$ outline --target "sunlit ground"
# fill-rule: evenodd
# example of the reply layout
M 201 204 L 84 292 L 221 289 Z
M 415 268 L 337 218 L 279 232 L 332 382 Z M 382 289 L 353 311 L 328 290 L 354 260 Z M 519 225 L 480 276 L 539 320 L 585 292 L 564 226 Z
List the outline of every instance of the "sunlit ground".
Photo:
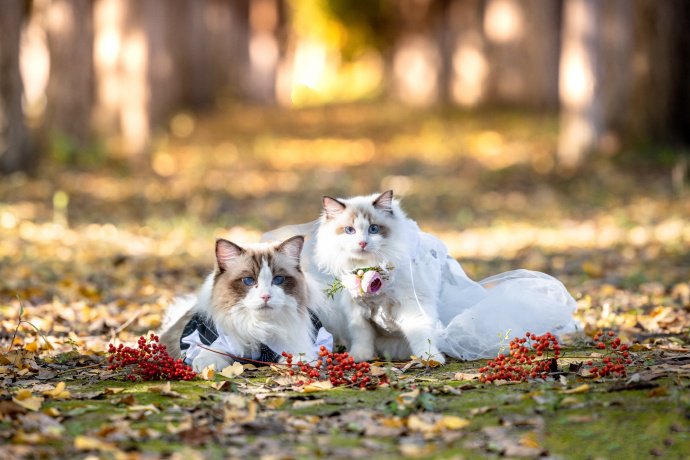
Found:
M 262 232 L 284 224 L 310 221 L 319 215 L 321 195 L 353 195 L 393 188 L 409 213 L 424 229 L 441 236 L 472 277 L 479 278 L 512 268 L 536 269 L 557 275 L 580 301 L 580 317 L 587 326 L 614 325 L 638 334 L 680 333 L 688 326 L 690 255 L 690 201 L 673 188 L 669 170 L 621 170 L 613 159 L 597 159 L 580 174 L 566 178 L 555 171 L 556 117 L 539 117 L 518 113 L 415 112 L 409 109 L 371 104 L 289 111 L 237 107 L 199 118 L 182 113 L 171 120 L 168 132 L 160 133 L 152 159 L 108 160 L 98 169 L 80 169 L 46 164 L 35 178 L 12 176 L 0 182 L 0 304 L 4 339 L 15 327 L 20 298 L 27 308 L 25 317 L 50 336 L 65 338 L 69 333 L 95 351 L 104 348 L 103 336 L 136 334 L 158 326 L 163 308 L 172 296 L 192 291 L 213 265 L 213 237 L 224 235 L 239 243 L 256 241 Z M 20 336 L 33 340 L 28 328 Z

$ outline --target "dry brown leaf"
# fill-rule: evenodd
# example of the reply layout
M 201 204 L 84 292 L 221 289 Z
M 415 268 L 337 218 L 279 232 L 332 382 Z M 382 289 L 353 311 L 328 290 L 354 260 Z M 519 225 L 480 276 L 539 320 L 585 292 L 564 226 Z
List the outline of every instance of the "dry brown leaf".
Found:
M 217 382 L 211 383 L 211 387 L 219 391 L 223 391 L 223 390 L 231 387 L 231 382 L 230 382 L 226 380 L 225 380 Z
M 126 408 L 130 412 L 144 412 L 159 413 L 160 411 L 156 406 L 152 404 L 147 404 L 149 405 L 133 405 Z
M 257 419 L 256 418 L 258 411 L 258 404 L 253 400 L 252 400 L 247 403 L 247 414 L 245 418 L 240 421 L 243 423 L 248 423 L 252 422 Z
M 475 408 L 469 410 L 470 415 L 476 416 L 477 415 L 481 415 L 487 413 L 496 409 L 494 406 L 483 406 Z
M 386 367 L 377 365 L 372 365 L 370 368 L 370 374 L 373 376 L 379 376 L 386 375 L 388 371 Z
M 298 409 L 311 407 L 325 404 L 325 400 L 321 399 L 314 399 L 316 400 L 296 401 L 294 402 L 292 406 L 293 409 Z
M 170 380 L 164 384 L 155 386 L 152 386 L 148 388 L 150 392 L 156 393 L 164 396 L 179 397 L 183 397 L 183 395 L 173 390 L 172 389 Z
M 106 387 L 104 391 L 104 394 L 107 395 L 113 395 L 118 394 L 124 391 L 125 389 L 126 388 L 114 387 Z
M 454 374 L 453 380 L 457 380 L 462 381 L 479 379 L 480 374 L 478 373 L 470 373 L 458 372 Z
M 658 397 L 667 396 L 668 394 L 668 389 L 665 387 L 658 387 L 651 390 L 647 393 L 648 397 Z

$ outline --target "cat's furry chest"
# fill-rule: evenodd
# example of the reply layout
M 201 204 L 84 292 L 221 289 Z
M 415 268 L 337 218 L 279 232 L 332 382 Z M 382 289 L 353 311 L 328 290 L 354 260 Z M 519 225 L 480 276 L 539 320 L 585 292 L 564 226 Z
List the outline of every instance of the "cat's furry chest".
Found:
M 358 306 L 363 309 L 364 315 L 379 332 L 385 335 L 399 335 L 401 332 L 400 328 L 395 319 L 395 313 L 399 305 L 397 301 L 385 295 L 379 295 L 370 297 L 364 297 L 356 299 Z

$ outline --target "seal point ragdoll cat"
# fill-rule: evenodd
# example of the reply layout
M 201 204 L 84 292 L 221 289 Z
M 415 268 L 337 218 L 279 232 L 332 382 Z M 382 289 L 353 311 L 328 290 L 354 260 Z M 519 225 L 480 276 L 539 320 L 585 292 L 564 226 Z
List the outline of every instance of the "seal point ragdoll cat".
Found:
M 199 345 L 240 357 L 263 361 L 278 362 L 283 351 L 311 360 L 319 344 L 327 344 L 329 336 L 309 309 L 310 297 L 308 282 L 300 267 L 300 256 L 304 241 L 303 236 L 296 236 L 279 243 L 264 243 L 240 246 L 224 239 L 217 239 L 215 248 L 216 268 L 206 279 L 197 294 L 176 299 L 168 310 L 160 332 L 161 342 L 165 344 L 171 356 L 183 357 L 198 372 L 211 364 L 220 370 L 232 362 L 232 358 L 207 350 Z

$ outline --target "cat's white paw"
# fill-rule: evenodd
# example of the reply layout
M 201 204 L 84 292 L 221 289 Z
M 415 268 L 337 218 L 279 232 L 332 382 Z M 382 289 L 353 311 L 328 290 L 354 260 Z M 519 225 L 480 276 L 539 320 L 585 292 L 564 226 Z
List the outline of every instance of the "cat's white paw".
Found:
M 232 363 L 231 359 L 218 354 L 211 352 L 203 351 L 193 360 L 192 365 L 193 370 L 198 373 L 202 371 L 207 367 L 211 365 L 215 365 L 215 370 L 220 371 Z
M 349 352 L 349 356 L 353 357 L 356 362 L 370 361 L 374 359 L 375 356 L 373 350 L 368 349 L 364 348 L 356 348 L 352 347 L 354 348 Z

